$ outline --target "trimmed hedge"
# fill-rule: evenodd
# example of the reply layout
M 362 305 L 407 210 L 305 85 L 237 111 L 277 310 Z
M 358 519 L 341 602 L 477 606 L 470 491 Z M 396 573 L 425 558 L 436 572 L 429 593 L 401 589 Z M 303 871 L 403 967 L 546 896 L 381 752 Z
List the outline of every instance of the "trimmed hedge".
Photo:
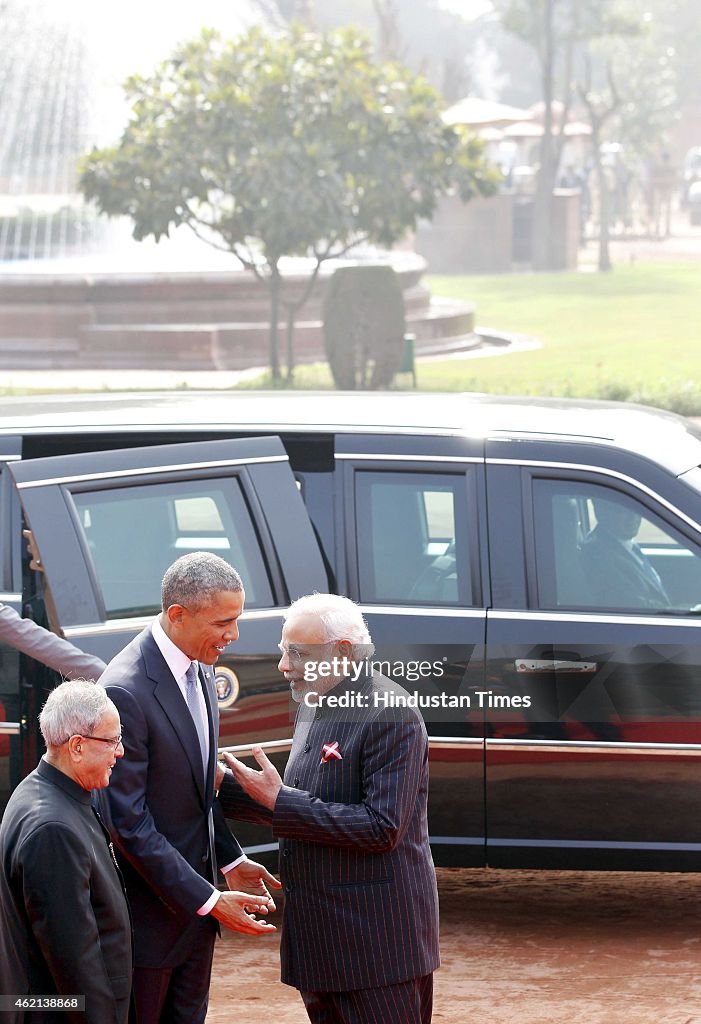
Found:
M 402 361 L 405 327 L 404 301 L 398 277 L 389 265 L 372 264 L 338 268 L 331 277 L 325 295 L 322 309 L 325 346 L 330 369 L 337 389 L 346 390 L 388 388 Z

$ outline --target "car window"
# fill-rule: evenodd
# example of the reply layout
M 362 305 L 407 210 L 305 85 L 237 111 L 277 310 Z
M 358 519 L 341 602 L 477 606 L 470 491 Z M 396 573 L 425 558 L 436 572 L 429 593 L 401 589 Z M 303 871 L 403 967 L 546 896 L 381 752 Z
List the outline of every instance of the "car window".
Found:
M 536 569 L 538 605 L 544 608 L 572 607 L 624 611 L 645 611 L 653 613 L 688 612 L 701 605 L 701 551 L 645 505 L 624 492 L 596 484 L 536 479 L 533 483 Z
M 461 475 L 358 471 L 356 475 L 356 522 L 360 600 L 368 602 L 451 605 L 470 603 L 471 585 L 467 547 L 465 477 Z
M 270 607 L 273 603 L 271 587 L 256 533 L 238 481 L 234 478 L 216 480 L 170 482 L 162 484 L 126 487 L 88 492 L 76 492 L 72 495 L 102 593 L 107 617 L 114 618 L 155 613 L 160 607 L 160 584 L 165 569 L 179 556 L 190 551 L 208 551 L 218 554 L 238 570 L 244 582 L 247 607 Z

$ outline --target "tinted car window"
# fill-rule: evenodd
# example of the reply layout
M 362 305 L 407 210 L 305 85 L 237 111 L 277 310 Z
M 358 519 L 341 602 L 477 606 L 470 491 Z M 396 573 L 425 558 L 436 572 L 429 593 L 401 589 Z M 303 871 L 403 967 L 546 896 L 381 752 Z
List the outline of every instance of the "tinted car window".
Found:
M 665 613 L 677 611 L 688 612 L 701 602 L 701 552 L 647 507 L 626 493 L 595 484 L 539 479 L 533 481 L 538 604 L 542 607 L 580 607 L 592 609 Z
M 356 516 L 360 601 L 394 603 L 451 605 L 470 602 L 469 562 L 465 554 L 466 515 L 465 477 L 457 475 L 359 471 L 356 475 Z
M 108 619 L 154 613 L 160 608 L 160 582 L 165 570 L 177 557 L 190 551 L 210 551 L 219 555 L 239 570 L 244 582 L 247 607 L 267 607 L 273 604 L 271 589 L 260 546 L 237 479 L 173 482 L 163 484 L 74 493 L 73 498 L 100 585 Z

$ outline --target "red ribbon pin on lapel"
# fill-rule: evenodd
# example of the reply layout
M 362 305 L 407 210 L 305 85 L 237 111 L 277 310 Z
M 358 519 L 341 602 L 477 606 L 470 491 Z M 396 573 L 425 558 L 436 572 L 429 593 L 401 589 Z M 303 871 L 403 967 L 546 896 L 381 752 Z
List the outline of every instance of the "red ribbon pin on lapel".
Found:
M 339 745 L 338 740 L 329 744 L 323 744 L 322 753 L 320 764 L 326 763 L 332 759 L 342 760 L 342 756 L 339 749 Z

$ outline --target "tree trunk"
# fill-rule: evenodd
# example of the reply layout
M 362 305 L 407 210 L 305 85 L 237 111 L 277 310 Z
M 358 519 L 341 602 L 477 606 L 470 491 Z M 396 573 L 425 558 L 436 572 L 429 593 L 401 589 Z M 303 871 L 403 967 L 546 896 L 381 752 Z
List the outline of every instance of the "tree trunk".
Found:
M 296 313 L 296 308 L 294 304 L 287 305 L 286 330 L 286 378 L 289 384 L 293 382 L 295 363 L 294 350 L 294 337 Z
M 553 265 L 553 195 L 556 173 L 554 161 L 553 119 L 552 114 L 555 57 L 553 34 L 553 0 L 545 0 L 544 11 L 544 45 L 542 63 L 542 84 L 544 107 L 543 135 L 540 150 L 540 166 L 538 171 L 534 201 L 532 232 L 532 265 L 534 270 L 550 270 Z
M 612 269 L 609 246 L 610 232 L 610 196 L 606 174 L 599 153 L 598 145 L 594 150 L 594 161 L 599 190 L 599 220 L 598 271 L 606 272 Z
M 399 21 L 399 14 L 397 0 L 373 0 L 373 5 L 378 22 L 378 52 L 382 60 L 398 61 L 404 58 Z
M 280 381 L 280 370 L 278 348 L 278 326 L 280 299 L 281 278 L 276 260 L 271 266 L 271 275 L 269 283 L 270 301 L 269 346 L 269 362 L 272 381 Z

